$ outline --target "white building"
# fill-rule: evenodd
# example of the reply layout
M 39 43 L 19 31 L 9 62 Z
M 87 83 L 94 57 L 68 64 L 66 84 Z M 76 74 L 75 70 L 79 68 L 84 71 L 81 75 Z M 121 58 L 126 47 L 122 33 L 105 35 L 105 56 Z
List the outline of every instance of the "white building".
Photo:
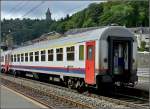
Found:
M 135 28 L 129 28 L 135 35 L 137 37 L 138 47 L 141 48 L 141 43 L 143 40 L 146 44 L 145 47 L 148 48 L 150 47 L 150 28 L 146 27 L 139 27 Z

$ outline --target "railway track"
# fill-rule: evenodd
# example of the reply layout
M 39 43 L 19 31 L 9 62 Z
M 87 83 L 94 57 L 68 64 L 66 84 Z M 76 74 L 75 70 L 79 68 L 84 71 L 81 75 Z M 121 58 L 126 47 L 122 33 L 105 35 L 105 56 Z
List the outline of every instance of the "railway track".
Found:
M 41 95 L 40 98 L 44 98 L 42 104 L 44 104 L 45 103 L 47 107 L 48 102 L 46 102 L 45 98 L 49 99 L 48 98 L 47 96 L 49 96 L 56 99 L 56 104 L 59 104 L 60 101 L 66 102 L 57 107 L 59 107 L 63 108 L 63 106 L 62 105 L 66 103 L 67 105 L 65 108 L 66 109 L 68 105 L 68 107 L 69 108 L 93 108 L 102 107 L 106 107 L 114 109 L 121 109 L 122 107 L 126 107 L 128 109 L 149 109 L 149 104 L 148 99 L 145 99 L 132 96 L 116 93 L 114 97 L 114 95 L 110 97 L 103 96 L 95 94 L 90 94 L 90 97 L 88 93 L 83 93 L 82 96 L 88 96 L 88 99 L 96 99 L 97 101 L 100 100 L 104 102 L 105 101 L 112 103 L 114 103 L 110 105 L 119 105 L 117 106 L 113 106 L 115 107 L 101 103 L 99 106 L 96 102 L 95 104 L 89 103 L 84 103 L 83 100 L 75 100 L 65 97 L 59 96 L 55 94 L 49 93 L 51 92 L 45 89 L 47 88 L 43 89 L 45 88 L 39 86 L 39 88 L 35 88 L 38 94 L 36 95 Z M 52 87 L 63 90 L 67 92 L 75 93 L 78 94 L 77 91 L 73 90 L 63 87 L 51 84 L 41 82 L 28 79 L 22 78 L 20 78 L 21 80 L 19 84 L 20 84 L 20 87 L 24 87 L 23 85 L 23 81 L 28 81 L 39 84 L 43 85 L 47 87 Z M 32 91 L 35 93 L 35 90 L 33 91 L 32 87 L 27 89 L 32 90 L 29 92 L 33 92 Z M 43 94 L 46 92 L 50 92 L 45 95 Z M 6 78 L 2 78 L 2 80 L 6 79 L 8 81 Z M 41 92 L 42 89 L 45 92 Z M 53 109 L 55 109 L 56 105 L 55 104 L 55 108 L 54 106 Z M 9 80 L 10 81 L 13 81 L 13 77 L 12 80 Z M 52 106 L 50 104 L 48 105 Z M 7 83 L 6 85 L 8 85 Z M 21 88 L 23 89 L 25 88 Z M 30 95 L 32 95 L 31 93 Z M 51 108 L 53 107 L 49 107 Z
M 49 105 L 44 102 L 37 99 L 37 97 L 34 97 L 29 94 L 28 92 L 28 95 L 26 90 L 24 90 L 26 89 L 22 90 L 23 86 L 21 89 L 17 90 L 19 88 L 14 87 L 14 85 L 12 86 L 11 87 L 9 83 L 9 87 L 8 84 L 4 83 L 1 84 L 1 85 L 13 90 L 16 92 L 21 94 L 29 98 L 34 100 L 35 101 L 39 102 L 39 103 L 44 105 L 45 106 L 49 109 L 56 109 L 54 107 Z M 30 93 L 32 93 L 31 91 Z M 3 80 L 2 79 L 2 81 L 3 81 Z M 29 90 L 28 89 L 28 91 L 29 91 Z M 21 91 L 22 91 L 22 92 L 21 93 Z
M 148 99 L 144 99 L 136 97 L 123 94 L 117 93 L 115 93 L 115 94 L 110 97 L 111 96 L 107 97 L 105 96 L 103 97 L 104 96 L 100 96 L 93 94 L 92 96 L 97 98 L 106 100 L 117 104 L 121 104 L 125 106 L 130 107 L 132 109 L 150 109 L 149 104 L 149 100 Z
M 21 78 L 24 80 L 20 83 L 13 82 L 5 78 L 1 78 L 1 84 L 4 85 L 4 86 L 16 91 L 17 92 L 22 94 L 42 104 L 51 109 L 80 109 L 84 108 L 89 109 L 94 108 L 90 105 L 88 105 L 81 102 L 79 102 L 69 98 L 57 95 L 55 93 L 51 92 L 48 90 L 41 88 L 40 89 L 36 88 L 30 87 L 31 84 L 27 84 L 30 86 L 28 86 L 23 85 L 23 83 L 25 80 L 28 81 L 24 78 Z M 37 83 L 37 82 L 32 80 L 32 82 Z

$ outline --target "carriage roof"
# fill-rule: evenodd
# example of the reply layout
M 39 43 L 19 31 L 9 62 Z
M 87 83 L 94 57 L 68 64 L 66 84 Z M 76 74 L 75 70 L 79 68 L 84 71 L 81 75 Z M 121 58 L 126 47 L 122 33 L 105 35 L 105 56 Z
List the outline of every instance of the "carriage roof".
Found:
M 135 36 L 134 38 L 133 35 L 128 29 L 121 26 L 106 26 L 108 27 L 96 28 L 97 29 L 87 31 L 74 34 L 70 35 L 67 35 L 67 37 L 63 37 L 56 39 L 35 43 L 31 45 L 26 46 L 15 49 L 13 50 L 16 52 L 21 50 L 22 51 L 26 52 L 26 50 L 40 49 L 45 48 L 54 48 L 52 47 L 58 48 L 60 46 L 65 44 L 69 46 L 69 45 L 73 45 L 77 43 L 86 42 L 84 41 L 99 40 L 106 40 L 108 36 L 112 36 L 127 37 L 133 37 L 135 40 Z

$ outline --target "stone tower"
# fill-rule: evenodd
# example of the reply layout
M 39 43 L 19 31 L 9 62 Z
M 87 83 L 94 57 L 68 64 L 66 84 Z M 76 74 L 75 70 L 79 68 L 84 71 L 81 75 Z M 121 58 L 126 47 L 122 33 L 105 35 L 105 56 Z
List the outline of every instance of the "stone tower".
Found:
M 51 21 L 51 13 L 48 7 L 46 14 L 46 20 Z

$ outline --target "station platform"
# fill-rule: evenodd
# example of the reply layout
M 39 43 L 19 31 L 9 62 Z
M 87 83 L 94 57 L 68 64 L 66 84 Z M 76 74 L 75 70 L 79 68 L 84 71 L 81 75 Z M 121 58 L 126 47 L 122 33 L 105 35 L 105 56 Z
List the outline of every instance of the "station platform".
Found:
M 14 91 L 2 85 L 0 86 L 1 92 L 1 105 L 0 109 L 48 109 L 47 107 L 29 98 L 25 97 L 25 96 Z

